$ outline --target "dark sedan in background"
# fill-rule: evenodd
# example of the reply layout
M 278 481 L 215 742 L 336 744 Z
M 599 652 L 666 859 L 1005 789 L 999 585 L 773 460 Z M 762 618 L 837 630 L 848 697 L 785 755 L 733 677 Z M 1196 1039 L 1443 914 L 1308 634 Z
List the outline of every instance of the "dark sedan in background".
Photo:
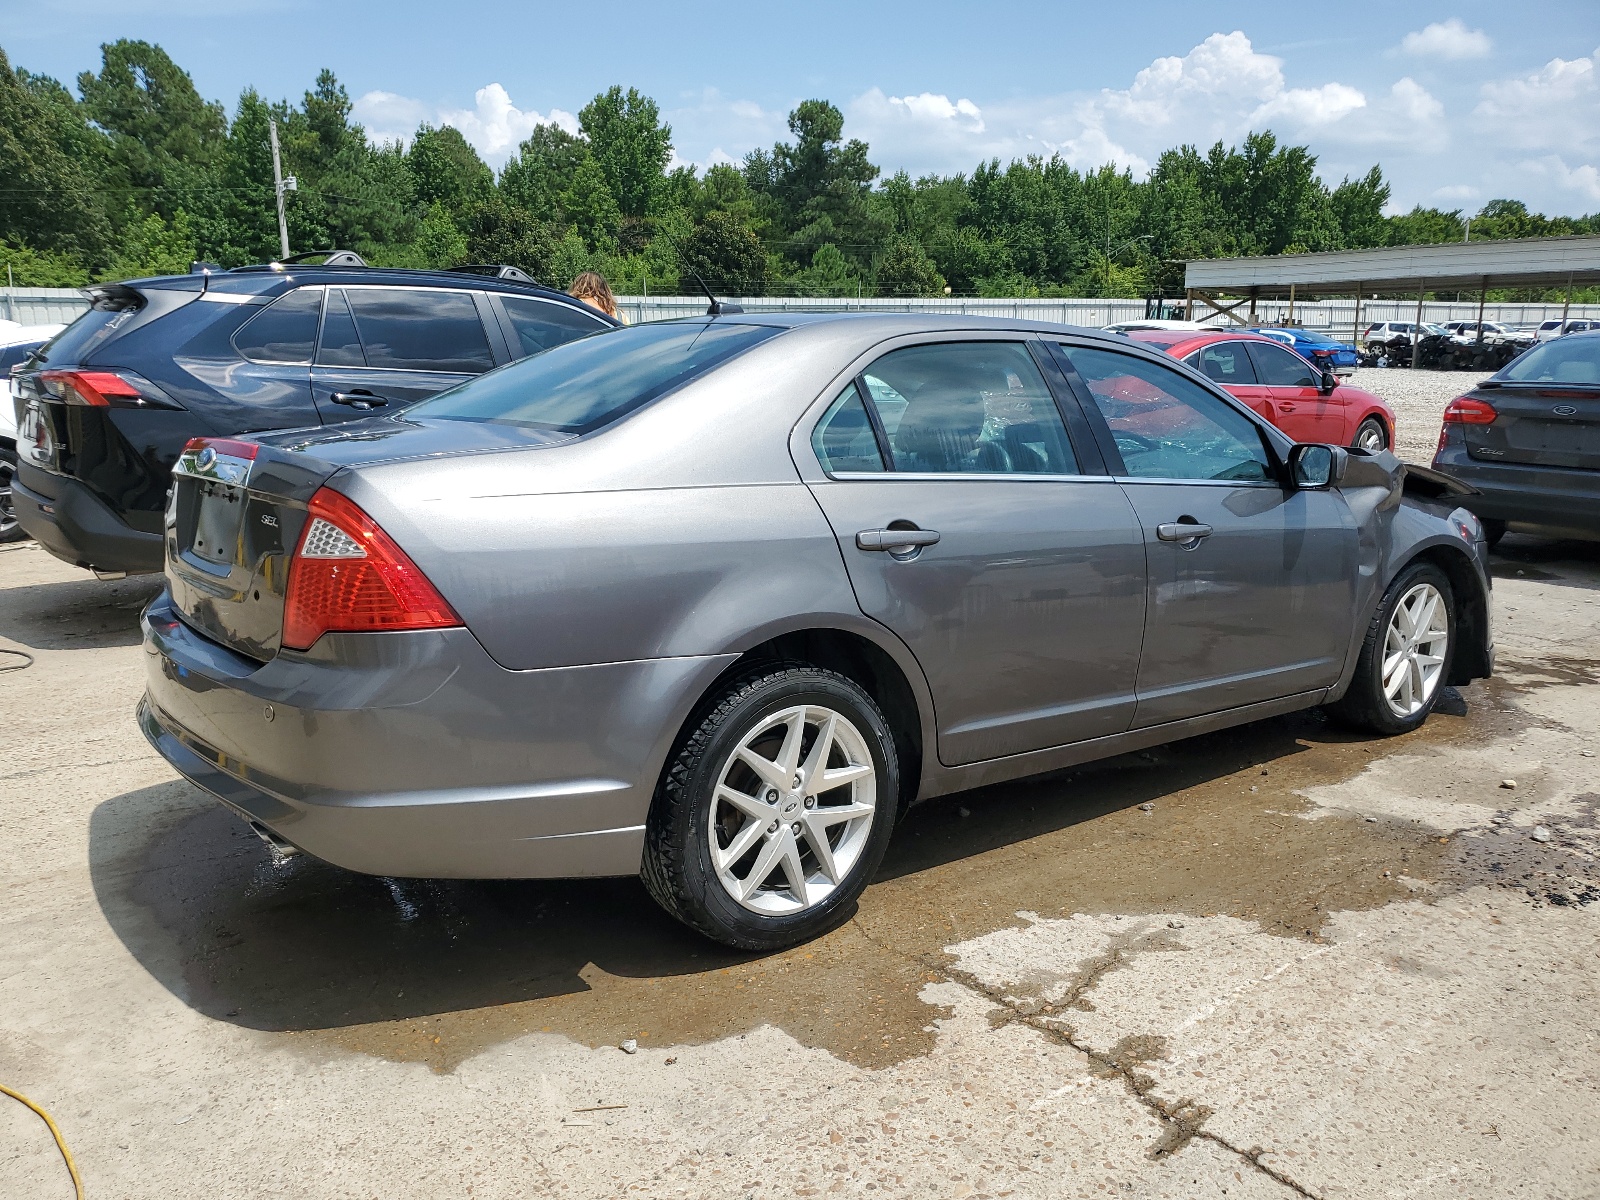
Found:
M 275 841 L 353 869 L 386 875 L 508 877 L 640 874 L 658 903 L 707 936 L 750 950 L 790 945 L 844 920 L 877 867 L 902 806 L 921 798 L 1047 771 L 1315 705 L 1349 726 L 1384 735 L 1418 728 L 1446 686 L 1486 675 L 1492 665 L 1485 549 L 1450 480 L 1379 454 L 1296 443 L 1199 374 L 1128 338 L 1037 323 L 906 314 L 770 314 L 653 323 L 561 345 L 395 414 L 328 429 L 195 441 L 182 454 L 164 523 L 168 588 L 144 614 L 148 690 L 139 719 L 160 754 Z
M 1482 518 L 1492 544 L 1511 526 L 1547 534 L 1600 538 L 1600 330 L 1569 334 L 1534 346 L 1446 407 L 1434 467 L 1476 488 L 1479 494 L 1462 501 Z

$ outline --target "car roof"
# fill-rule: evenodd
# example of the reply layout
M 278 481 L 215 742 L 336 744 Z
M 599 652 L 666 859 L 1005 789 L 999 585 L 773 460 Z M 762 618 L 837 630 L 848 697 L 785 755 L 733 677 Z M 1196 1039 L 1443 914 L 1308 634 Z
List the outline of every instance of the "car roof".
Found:
M 1223 341 L 1254 341 L 1282 345 L 1274 339 L 1242 328 L 1237 330 L 1222 329 L 1178 332 L 1136 332 L 1126 335 L 1129 340 L 1134 340 L 1158 347 L 1170 354 L 1179 357 L 1193 349 Z

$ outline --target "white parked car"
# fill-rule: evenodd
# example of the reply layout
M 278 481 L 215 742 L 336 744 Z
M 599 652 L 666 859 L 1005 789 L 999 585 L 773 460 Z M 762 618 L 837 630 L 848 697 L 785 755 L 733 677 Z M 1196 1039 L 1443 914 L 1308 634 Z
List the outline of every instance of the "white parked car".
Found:
M 32 352 L 66 326 L 59 324 L 26 326 L 10 321 L 0 321 L 0 543 L 20 540 L 26 536 L 16 519 L 12 502 L 11 487 L 16 465 L 16 431 L 14 406 L 9 383 L 11 368 L 25 360 Z
M 1102 327 L 1102 331 L 1113 333 L 1128 333 L 1138 331 L 1167 330 L 1198 330 L 1209 327 L 1197 322 L 1182 320 L 1142 319 L 1111 324 Z
M 1552 319 L 1544 321 L 1537 327 L 1536 338 L 1541 342 L 1553 339 L 1569 333 L 1600 329 L 1600 320 L 1581 318 L 1570 318 L 1564 321 L 1560 319 Z

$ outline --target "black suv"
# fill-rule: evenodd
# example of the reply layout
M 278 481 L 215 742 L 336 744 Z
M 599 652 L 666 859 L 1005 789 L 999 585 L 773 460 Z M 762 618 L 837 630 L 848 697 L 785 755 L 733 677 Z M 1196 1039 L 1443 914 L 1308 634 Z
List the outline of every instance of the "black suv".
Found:
M 335 252 L 316 265 L 297 260 L 227 271 L 136 280 L 91 288 L 91 309 L 47 344 L 13 376 L 18 462 L 12 498 L 20 525 L 54 555 L 75 565 L 110 572 L 158 572 L 163 566 L 162 520 L 172 467 L 189 438 L 341 423 L 382 408 L 409 404 L 492 368 L 618 324 L 580 301 L 544 288 L 511 267 L 463 267 L 441 272 L 372 268 L 351 252 Z

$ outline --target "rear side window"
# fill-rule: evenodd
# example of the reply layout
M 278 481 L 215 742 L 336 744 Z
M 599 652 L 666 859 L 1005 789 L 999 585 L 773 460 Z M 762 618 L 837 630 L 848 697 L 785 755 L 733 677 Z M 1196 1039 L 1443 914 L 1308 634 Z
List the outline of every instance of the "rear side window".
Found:
M 487 337 L 473 297 L 468 293 L 422 288 L 356 288 L 346 292 L 368 367 L 473 374 L 489 370 L 494 364 Z
M 1064 344 L 1063 349 L 1109 427 L 1129 477 L 1140 478 L 1243 481 L 1269 481 L 1272 476 L 1265 446 L 1255 425 L 1232 406 L 1172 369 L 1131 355 Z
M 1258 380 L 1243 343 L 1229 342 L 1204 346 L 1200 352 L 1200 365 L 1202 372 L 1212 379 L 1224 385 L 1254 385 Z
M 689 382 L 782 331 L 778 327 L 717 322 L 662 322 L 618 330 L 604 337 L 578 339 L 467 382 L 407 410 L 415 417 L 470 421 L 499 421 L 577 434 L 594 430 Z
M 513 347 L 517 357 L 524 357 L 610 327 L 572 306 L 530 298 L 501 295 L 499 299 L 517 339 Z
M 1305 359 L 1290 351 L 1274 344 L 1263 342 L 1248 343 L 1248 351 L 1256 369 L 1256 376 L 1260 383 L 1271 386 L 1298 387 L 1315 387 L 1316 383 L 1312 369 Z
M 853 381 L 841 393 L 818 424 L 813 436 L 813 446 L 825 470 L 830 473 L 881 472 L 885 469 L 881 453 L 865 407 Z
M 316 360 L 319 365 L 363 367 L 367 365 L 356 328 L 351 316 L 345 293 L 341 290 L 334 290 L 329 293 Z
M 963 342 L 912 346 L 885 354 L 861 374 L 889 441 L 895 471 L 926 473 L 987 474 L 1076 474 L 1077 467 L 1058 408 L 1028 349 L 1020 342 Z
M 247 321 L 234 336 L 234 345 L 241 355 L 253 361 L 268 363 L 307 364 L 311 362 L 322 305 L 322 288 L 300 288 L 289 292 Z

